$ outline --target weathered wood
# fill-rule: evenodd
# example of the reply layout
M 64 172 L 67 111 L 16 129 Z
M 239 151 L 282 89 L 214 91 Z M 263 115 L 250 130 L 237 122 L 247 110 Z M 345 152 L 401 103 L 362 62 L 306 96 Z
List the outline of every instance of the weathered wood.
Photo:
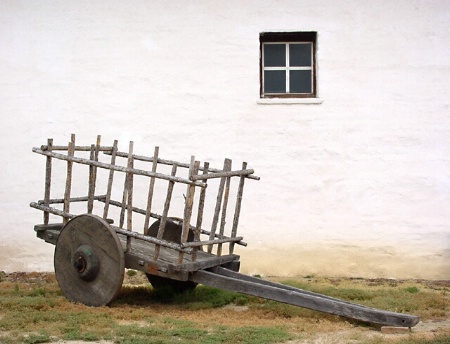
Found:
M 206 193 L 206 188 L 202 188 L 200 192 L 199 204 L 198 205 L 197 220 L 196 225 L 194 231 L 194 241 L 199 242 L 200 240 L 201 228 L 203 220 L 203 216 L 204 208 Z M 196 246 L 194 249 L 193 255 L 193 259 L 195 262 L 197 255 L 197 251 L 202 249 L 202 246 Z M 208 174 L 209 164 L 208 162 L 204 162 L 203 171 L 203 175 L 204 175 Z
M 98 149 L 99 151 L 106 152 L 110 155 L 113 149 L 113 147 L 109 146 L 99 146 Z M 91 150 L 91 146 L 75 146 L 73 151 L 89 151 Z M 68 146 L 52 146 L 52 151 L 66 151 L 68 150 Z M 46 151 L 50 151 L 49 146 L 50 145 L 41 145 L 39 150 Z
M 235 211 L 233 219 L 233 222 L 231 234 L 231 238 L 232 238 L 236 237 L 237 233 L 237 231 L 240 215 L 241 208 L 243 195 L 243 191 L 245 180 L 245 176 L 241 176 L 240 179 L 237 193 L 236 198 Z M 230 243 L 229 248 L 229 254 L 233 254 L 235 245 L 234 243 Z M 247 162 L 243 162 L 242 165 L 242 169 L 245 170 L 247 166 Z
M 147 200 L 147 204 L 145 217 L 144 224 L 144 234 L 148 234 L 147 233 L 149 227 L 149 223 L 152 205 L 153 196 L 155 181 L 155 177 L 150 177 L 149 188 Z M 155 147 L 152 165 L 152 173 L 156 173 L 157 168 L 157 164 L 159 152 L 159 147 Z
M 96 184 L 97 171 L 97 167 L 90 164 L 89 169 L 89 183 L 88 198 L 89 196 L 87 208 L 88 208 L 88 213 L 91 214 L 93 210 L 94 199 Z M 90 156 L 90 160 L 97 162 L 98 162 L 98 156 L 99 154 L 98 147 L 100 147 L 101 136 L 99 134 L 97 137 L 96 143 L 95 145 L 91 145 Z
M 224 197 L 223 201 L 221 215 L 221 221 L 219 233 L 219 238 L 222 238 L 224 234 L 225 226 L 227 211 L 228 202 L 230 187 L 231 177 L 227 175 L 226 180 Z M 219 243 L 217 249 L 217 255 L 221 257 L 222 251 L 222 243 Z M 230 159 L 227 166 L 227 170 L 231 170 L 232 165 L 232 161 Z
M 217 226 L 219 218 L 219 215 L 221 207 L 223 195 L 226 179 L 226 177 L 222 177 L 220 183 L 216 200 L 216 204 L 212 223 L 210 236 L 209 239 L 211 240 L 215 237 L 216 233 Z M 224 168 L 222 170 L 227 171 L 227 167 L 230 163 L 230 159 L 225 159 L 224 164 Z M 209 244 L 208 249 L 208 253 L 212 253 L 213 246 Z
M 187 188 L 187 193 L 185 203 L 183 222 L 182 229 L 181 244 L 187 242 L 187 240 L 190 228 L 190 223 L 191 219 L 194 200 L 195 186 L 190 184 Z M 198 173 L 200 162 L 195 160 L 195 156 L 191 156 L 191 166 L 189 170 L 189 176 L 190 178 Z M 181 263 L 183 259 L 183 252 L 180 252 L 178 260 L 178 263 Z
M 107 188 L 107 192 L 105 198 L 105 202 L 103 214 L 103 218 L 106 219 L 108 216 L 109 207 L 111 196 L 113 182 L 114 176 L 114 171 L 112 168 L 109 173 L 108 183 Z M 116 155 L 118 142 L 119 141 L 115 140 L 114 141 L 112 149 L 111 160 L 110 164 L 115 166 L 116 159 Z
M 86 159 L 78 157 L 68 157 L 67 155 L 56 153 L 49 151 L 43 151 L 37 148 L 33 148 L 32 151 L 39 154 L 49 157 L 52 157 L 61 160 L 67 161 L 69 160 L 81 164 L 88 165 L 92 165 L 101 168 L 110 170 L 111 169 L 117 171 L 150 177 L 154 177 L 159 179 L 168 180 L 173 180 L 173 181 L 195 186 L 204 187 L 207 185 L 201 182 L 195 181 L 178 177 L 173 177 L 163 174 L 159 173 L 155 173 L 148 171 L 137 169 L 130 169 L 126 167 L 115 165 L 108 164 L 100 162 L 92 161 L 90 159 Z
M 110 227 L 107 222 L 95 215 L 86 214 L 77 216 L 67 223 L 59 234 L 55 250 L 55 272 L 58 283 L 65 296 L 71 301 L 82 303 L 89 306 L 103 306 L 109 304 L 120 291 L 124 275 L 124 255 L 121 243 L 116 234 Z
M 116 232 L 140 240 L 158 244 L 162 246 L 168 247 L 174 250 L 178 251 L 182 251 L 188 253 L 192 253 L 192 248 L 185 248 L 181 247 L 181 245 L 168 242 L 151 237 L 132 231 L 131 232 L 122 228 L 116 226 L 110 225 Z M 30 207 L 51 213 L 51 214 L 63 217 L 66 217 L 70 219 L 75 217 L 77 215 L 73 214 L 67 213 L 61 210 L 51 207 L 40 204 L 36 202 L 31 202 Z
M 46 161 L 46 172 L 45 183 L 44 200 L 44 204 L 47 205 L 49 204 L 51 184 L 52 164 L 52 158 L 51 156 L 47 156 Z M 47 148 L 49 153 L 52 153 L 53 139 L 49 138 L 47 142 Z M 43 216 L 43 220 L 44 224 L 48 224 L 49 222 L 49 213 L 44 211 Z
M 195 242 L 187 242 L 182 244 L 182 247 L 197 247 L 205 245 L 210 245 L 228 243 L 237 243 L 244 239 L 242 238 L 244 237 L 237 237 L 233 238 L 224 238 L 220 239 L 208 240 Z
M 231 273 L 235 277 L 226 276 L 216 273 L 200 270 L 192 274 L 191 281 L 214 287 L 255 296 L 276 301 L 306 308 L 368 322 L 385 325 L 408 327 L 414 326 L 419 322 L 419 317 L 374 309 L 323 296 L 323 295 L 306 292 L 302 290 L 273 283 L 269 284 L 261 283 L 259 279 L 237 273 Z
M 80 197 L 71 197 L 69 200 L 70 203 L 80 202 L 84 202 L 88 201 L 88 196 L 84 196 Z M 64 204 L 64 198 L 60 198 L 62 199 L 50 199 L 48 202 L 48 204 L 60 204 L 58 203 Z M 107 195 L 96 195 L 98 196 L 94 196 L 94 200 L 105 202 L 106 196 Z M 43 200 L 38 200 L 37 204 L 45 204 L 45 201 Z
M 126 180 L 127 180 L 126 184 L 127 204 L 126 202 L 127 214 L 127 230 L 130 231 L 132 230 L 132 213 L 133 193 L 133 173 L 127 173 Z M 134 144 L 133 141 L 130 141 L 129 146 L 129 156 L 127 166 L 130 169 L 132 169 L 134 165 L 133 152 L 133 148 Z M 126 253 L 131 249 L 131 237 L 128 235 L 127 240 Z
M 96 168 L 92 165 L 89 165 L 89 174 L 88 193 L 87 212 L 88 214 L 92 214 L 93 208 L 93 199 L 95 192 L 95 174 L 94 169 Z M 95 145 L 91 145 L 90 156 L 90 160 L 95 161 Z
M 169 209 L 172 195 L 174 186 L 174 182 L 173 181 L 169 181 L 169 183 L 164 206 L 162 217 L 161 217 L 159 226 L 157 236 L 158 239 L 162 239 L 164 237 L 164 233 Z M 160 247 L 158 244 L 155 248 L 154 260 L 157 260 L 160 251 Z M 177 167 L 175 163 L 172 167 L 171 175 L 174 176 L 176 175 Z
M 170 165 L 170 166 L 176 163 L 178 167 L 186 168 L 190 168 L 190 164 L 188 163 L 184 163 L 171 160 L 164 159 L 158 158 L 157 162 L 160 164 Z M 134 159 L 139 161 L 152 162 L 153 162 L 153 158 L 140 155 L 134 155 Z M 261 178 L 252 174 L 246 174 L 245 177 L 250 179 L 259 180 Z M 222 170 L 209 167 L 209 172 L 217 173 L 221 173 L 224 171 Z M 121 157 L 127 158 L 128 154 L 125 152 L 117 152 L 117 155 Z M 112 154 L 106 150 L 103 152 L 108 155 L 108 154 Z M 203 171 L 203 167 L 200 167 L 199 171 Z M 44 147 L 46 146 L 41 146 Z
M 246 176 L 254 173 L 254 169 L 250 169 L 246 170 L 232 171 L 227 171 L 214 173 L 210 173 L 206 175 L 200 175 L 194 176 L 190 179 L 195 181 L 196 180 L 204 180 L 208 179 L 225 177 L 242 176 Z
M 73 162 L 69 161 L 67 161 L 67 171 L 66 182 L 64 198 L 64 205 L 63 210 L 68 213 L 70 213 L 70 199 L 72 180 L 72 176 Z M 71 142 L 69 142 L 68 147 L 68 156 L 73 156 L 74 154 L 75 136 L 73 133 L 71 136 Z M 68 219 L 67 218 L 63 218 L 63 222 L 65 225 L 68 221 Z

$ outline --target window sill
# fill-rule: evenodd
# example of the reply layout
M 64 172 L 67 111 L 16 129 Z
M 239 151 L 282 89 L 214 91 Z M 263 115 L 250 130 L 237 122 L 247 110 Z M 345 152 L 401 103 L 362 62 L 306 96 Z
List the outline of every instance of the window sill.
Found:
M 285 105 L 304 104 L 308 105 L 319 104 L 323 103 L 324 100 L 320 98 L 261 98 L 256 100 L 257 104 L 268 105 Z

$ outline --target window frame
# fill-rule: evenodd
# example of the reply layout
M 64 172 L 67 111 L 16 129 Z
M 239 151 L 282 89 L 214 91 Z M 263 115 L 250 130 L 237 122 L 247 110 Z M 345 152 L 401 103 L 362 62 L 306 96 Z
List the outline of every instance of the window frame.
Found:
M 260 98 L 317 98 L 317 64 L 316 60 L 317 40 L 317 32 L 262 32 L 260 35 Z M 312 87 L 312 93 L 264 93 L 264 70 L 284 70 L 286 73 L 285 77 L 286 83 L 286 90 L 289 91 L 289 75 L 291 70 L 311 70 L 312 75 L 311 79 Z M 264 67 L 264 44 L 286 44 L 286 67 Z M 312 44 L 311 55 L 311 67 L 293 67 L 289 66 L 289 54 L 290 44 Z

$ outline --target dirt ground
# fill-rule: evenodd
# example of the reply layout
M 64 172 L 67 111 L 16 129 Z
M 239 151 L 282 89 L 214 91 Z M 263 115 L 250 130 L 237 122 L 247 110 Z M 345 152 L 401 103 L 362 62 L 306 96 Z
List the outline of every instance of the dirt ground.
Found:
M 411 338 L 421 338 L 425 340 L 431 340 L 438 335 L 450 333 L 450 313 L 448 317 L 431 320 L 422 321 L 408 332 L 390 334 L 384 333 L 379 328 L 360 326 L 356 326 L 343 320 L 333 323 L 324 323 L 323 330 L 320 325 L 315 327 L 316 330 L 305 337 L 305 339 L 301 339 L 285 342 L 285 344 L 329 344 L 374 342 L 387 343 L 394 343 Z M 247 306 L 226 305 L 219 310 L 215 309 L 211 310 L 207 309 L 194 312 L 177 311 L 177 309 L 171 308 L 169 315 L 177 318 L 199 322 L 206 321 L 219 323 L 228 326 L 271 326 L 273 323 L 273 319 L 269 317 L 264 317 L 258 318 L 252 317 L 250 311 Z M 148 282 L 145 277 L 137 275 L 132 277 L 126 276 L 124 284 L 129 286 L 148 285 Z M 159 306 L 154 306 L 154 311 L 158 314 L 164 314 L 168 312 L 167 308 L 163 305 Z M 49 344 L 83 344 L 88 342 L 78 341 L 60 341 Z M 120 325 L 135 324 L 141 326 L 147 326 L 135 320 L 122 320 L 126 323 Z M 447 288 L 450 287 L 450 281 L 439 281 L 439 286 Z M 89 343 L 98 344 L 114 344 L 113 342 L 107 341 L 89 341 Z M 282 325 L 287 325 L 293 319 L 277 320 Z M 11 280 L 20 281 L 21 275 L 19 274 Z M 44 274 L 36 274 L 36 276 L 41 276 L 44 279 L 49 277 Z M 8 278 L 14 276 L 14 274 L 9 274 Z M 446 294 L 445 298 L 450 297 Z

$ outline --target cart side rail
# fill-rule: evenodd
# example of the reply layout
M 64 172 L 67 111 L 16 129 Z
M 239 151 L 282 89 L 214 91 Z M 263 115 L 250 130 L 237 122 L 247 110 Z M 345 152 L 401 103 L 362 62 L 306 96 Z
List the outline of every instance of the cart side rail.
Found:
M 159 246 L 168 247 L 179 252 L 178 262 L 182 263 L 184 254 L 192 254 L 194 262 L 198 251 L 206 248 L 209 254 L 223 255 L 223 244 L 229 244 L 229 255 L 233 254 L 235 244 L 247 246 L 242 237 L 237 234 L 245 178 L 259 180 L 252 169 L 247 169 L 247 163 L 243 163 L 240 170 L 231 170 L 231 160 L 226 158 L 222 169 L 210 168 L 208 162 L 201 163 L 192 156 L 189 164 L 159 158 L 159 147 L 155 147 L 153 158 L 133 153 L 133 141 L 131 141 L 127 152 L 119 152 L 117 139 L 112 146 L 100 145 L 101 137 L 97 136 L 97 142 L 89 146 L 75 144 L 75 137 L 73 133 L 68 145 L 53 145 L 53 139 L 48 139 L 47 144 L 32 149 L 33 152 L 46 157 L 46 174 L 44 198 L 29 205 L 44 212 L 44 226 L 49 223 L 49 214 L 63 217 L 63 225 L 75 215 L 70 209 L 72 203 L 87 202 L 87 213 L 91 214 L 95 210 L 94 202 L 104 203 L 103 218 L 107 219 L 110 206 L 121 208 L 117 226 L 112 226 L 117 232 L 127 236 L 127 250 L 130 250 L 131 238 L 152 242 L 156 245 L 154 259 L 158 260 Z M 182 228 L 179 243 L 168 242 L 163 239 L 166 222 L 171 221 L 169 214 L 175 184 L 185 184 L 184 213 L 179 224 Z M 50 191 L 53 159 L 61 160 L 67 163 L 65 192 L 63 198 L 50 198 Z M 89 169 L 89 187 L 87 196 L 71 197 L 73 164 L 87 165 Z M 134 180 L 135 175 L 149 178 L 147 201 L 146 207 L 137 207 L 133 204 Z M 219 186 L 214 198 L 216 203 L 210 225 L 203 222 L 203 213 L 205 209 L 208 181 L 213 179 L 219 180 Z M 231 178 L 239 178 L 239 184 L 234 205 L 234 215 L 228 235 L 225 230 L 230 192 Z M 154 211 L 154 189 L 156 179 L 168 182 L 165 201 L 159 214 Z M 125 177 L 121 201 L 111 199 L 115 172 L 123 173 Z M 109 176 L 106 193 L 96 194 L 97 168 L 109 170 Z M 133 230 L 133 213 L 137 213 L 145 216 L 143 235 Z M 146 236 L 151 217 L 160 221 L 156 237 Z M 168 174 L 158 172 L 158 164 L 172 165 L 172 172 Z M 135 160 L 152 164 L 150 169 L 135 168 Z M 178 167 L 189 169 L 187 177 L 176 176 Z M 99 153 L 110 156 L 110 162 L 100 161 Z M 126 158 L 126 164 L 115 163 L 118 158 Z M 189 232 L 194 232 L 194 241 L 187 240 Z M 62 210 L 51 205 L 63 204 Z M 201 239 L 201 235 L 206 236 L 207 240 Z M 208 195 L 214 194 L 214 187 Z M 196 215 L 196 220 L 190 221 Z M 89 151 L 90 157 L 85 156 Z M 214 254 L 213 248 L 218 249 Z M 178 190 L 178 200 L 180 195 Z

